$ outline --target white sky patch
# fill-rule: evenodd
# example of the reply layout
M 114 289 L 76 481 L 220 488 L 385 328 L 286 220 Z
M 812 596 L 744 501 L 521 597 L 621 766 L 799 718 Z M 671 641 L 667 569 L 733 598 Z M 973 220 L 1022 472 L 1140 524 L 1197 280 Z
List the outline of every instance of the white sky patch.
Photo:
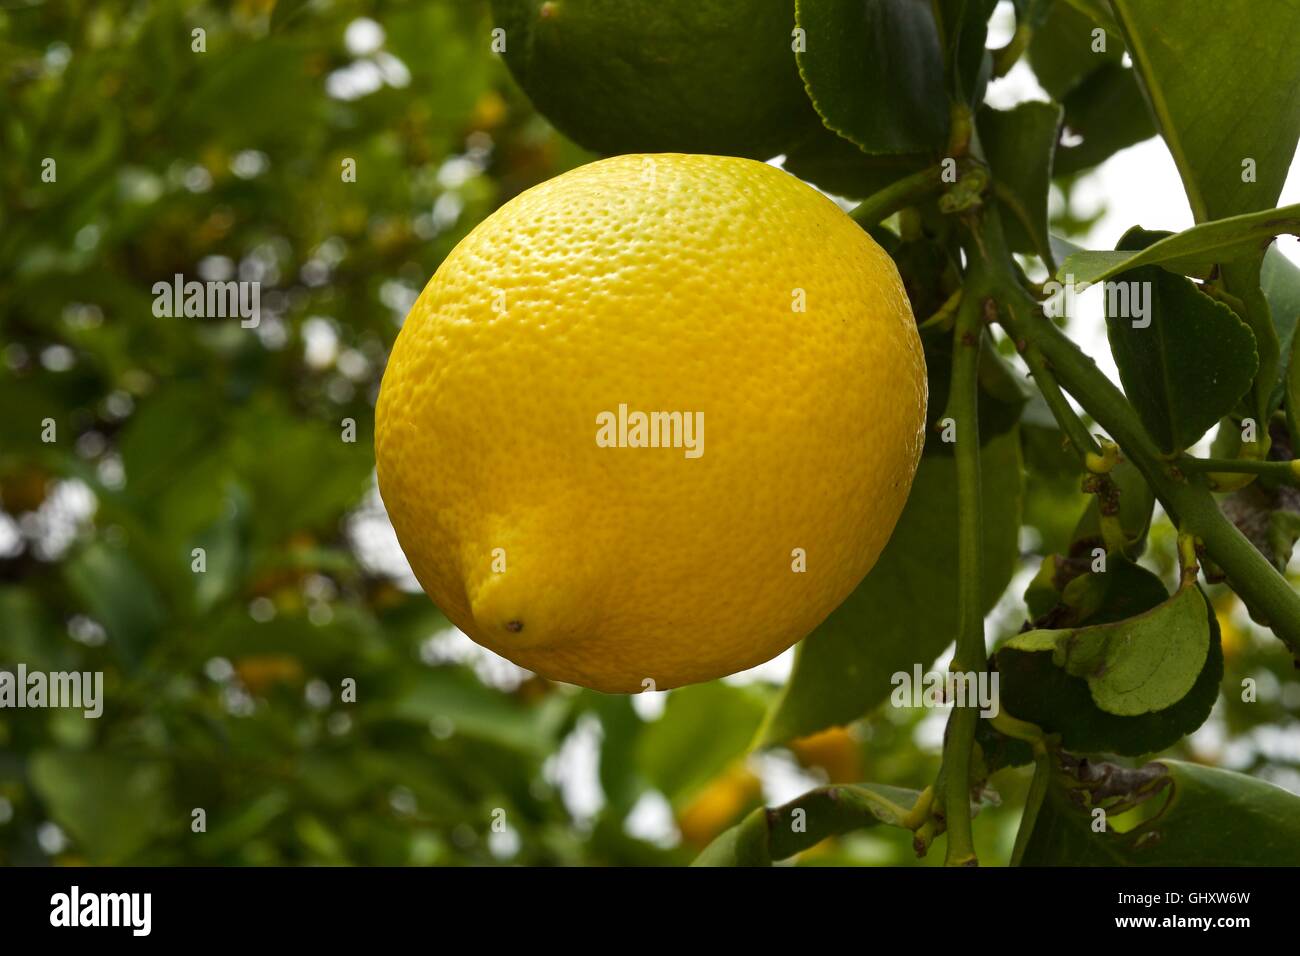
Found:
M 724 678 L 725 682 L 737 685 L 743 685 L 758 682 L 768 682 L 782 685 L 788 680 L 793 668 L 795 648 L 791 647 L 774 658 L 760 665 Z
M 304 347 L 304 361 L 310 367 L 317 370 L 326 369 L 333 365 L 337 357 L 339 348 L 339 335 L 332 320 L 318 316 L 313 316 L 305 320 L 301 328 L 301 335 Z
M 666 849 L 680 843 L 680 835 L 671 806 L 662 793 L 655 789 L 642 794 L 626 816 L 623 825 L 624 831 L 627 835 Z
M 345 29 L 344 38 L 344 43 L 349 53 L 355 56 L 364 56 L 378 51 L 383 45 L 385 41 L 385 32 L 380 24 L 373 19 L 362 17 L 351 21 Z
M 750 769 L 760 778 L 765 806 L 778 806 L 822 785 L 824 781 L 806 770 L 790 757 L 778 752 L 763 752 L 749 756 L 747 763 Z
M 544 777 L 560 791 L 564 805 L 579 828 L 588 828 L 605 804 L 605 797 L 599 781 L 599 756 L 603 733 L 599 719 L 591 714 L 584 714 L 578 720 L 573 731 L 565 738 L 557 752 L 547 759 L 543 768 Z

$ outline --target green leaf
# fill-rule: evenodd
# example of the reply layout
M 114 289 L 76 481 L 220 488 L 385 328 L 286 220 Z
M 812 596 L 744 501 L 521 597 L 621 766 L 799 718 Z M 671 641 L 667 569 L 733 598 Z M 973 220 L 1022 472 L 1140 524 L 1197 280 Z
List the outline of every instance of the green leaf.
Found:
M 1279 251 L 1277 246 L 1273 246 L 1265 253 L 1261 270 L 1261 291 L 1268 304 L 1271 318 L 1278 337 L 1281 362 L 1279 387 L 1281 394 L 1274 396 L 1271 405 L 1281 404 L 1286 410 L 1293 446 L 1300 447 L 1300 354 L 1300 338 L 1295 335 L 1300 316 L 1300 267 Z
M 1282 364 L 1277 330 L 1274 325 L 1269 304 L 1261 289 L 1262 278 L 1261 273 L 1265 250 L 1254 250 L 1237 259 L 1221 263 L 1218 285 L 1231 298 L 1239 316 L 1252 331 L 1256 344 L 1258 365 L 1252 389 L 1252 411 L 1258 421 L 1268 422 L 1277 406 L 1273 402 L 1274 396 L 1281 398 L 1276 386 Z
M 1052 4 L 1045 20 L 1034 32 L 1027 51 L 1027 59 L 1044 90 L 1057 101 L 1062 100 L 1094 73 L 1108 65 L 1121 63 L 1124 50 L 1122 37 L 1071 4 L 1057 2 Z M 1092 33 L 1099 25 L 1107 31 L 1104 50 L 1094 50 L 1097 41 Z
M 954 101 L 975 105 L 982 101 L 984 90 L 992 70 L 991 56 L 985 47 L 989 19 L 996 4 L 996 0 L 941 0 L 931 8 L 939 10 L 940 30 L 946 49 L 947 78 Z
M 1028 59 L 1042 86 L 1064 108 L 1064 124 L 1075 141 L 1057 148 L 1053 175 L 1073 174 L 1097 165 L 1119 150 L 1156 135 L 1156 128 L 1148 113 L 1133 70 L 1123 65 L 1124 44 L 1121 34 L 1101 2 L 1088 4 L 1057 2 L 1052 5 L 1045 21 L 1034 31 L 1028 50 Z M 1094 35 L 1099 28 L 1105 31 L 1104 38 Z
M 185 823 L 169 818 L 167 787 L 170 775 L 165 765 L 150 761 L 137 761 L 107 754 L 43 751 L 33 754 L 28 767 L 32 784 L 53 820 L 68 833 L 89 862 L 98 865 L 114 865 L 126 862 L 162 831 L 180 828 Z
M 1097 625 L 1121 621 L 1146 612 L 1164 603 L 1169 596 L 1163 582 L 1153 573 L 1121 555 L 1108 554 L 1105 573 L 1087 573 L 1068 581 L 1064 587 L 1067 613 L 1055 613 L 1049 623 L 1041 623 L 1040 627 L 1073 627 L 1085 624 Z
M 833 194 L 854 199 L 862 199 L 927 166 L 931 161 L 927 155 L 914 153 L 890 154 L 869 154 L 854 143 L 818 123 L 787 151 L 783 166 L 788 172 Z
M 1224 669 L 1218 624 L 1212 610 L 1206 610 L 1210 641 L 1201 671 L 1191 689 L 1181 700 L 1162 710 L 1136 716 L 1111 715 L 1096 705 L 1088 680 L 1072 675 L 1052 662 L 1052 648 L 1027 653 L 1004 645 L 995 654 L 1000 680 L 1000 698 L 1005 711 L 1061 736 L 1063 746 L 1074 752 L 1135 755 L 1162 750 L 1196 729 L 1207 719 L 1217 697 Z M 1113 620 L 1121 610 L 1127 618 L 1159 606 L 1166 596 L 1163 586 L 1152 573 L 1111 554 L 1106 574 L 1095 575 L 1111 585 L 1101 610 L 1094 613 L 1089 622 L 1103 623 Z
M 1085 250 L 1067 255 L 1057 270 L 1057 279 L 1064 282 L 1071 277 L 1076 286 L 1098 282 L 1140 266 L 1159 265 L 1171 272 L 1201 278 L 1209 277 L 1215 265 L 1240 259 L 1252 253 L 1262 252 L 1276 236 L 1284 234 L 1300 235 L 1300 203 L 1253 213 L 1201 224 L 1159 240 L 1141 249 L 1118 249 L 1114 251 Z
M 231 595 L 241 579 L 246 563 L 245 542 L 247 521 L 249 517 L 247 497 L 238 486 L 233 486 L 227 496 L 226 511 L 197 537 L 194 546 L 205 549 L 205 571 L 194 574 L 194 606 L 199 613 L 208 613 L 221 601 Z
M 485 686 L 470 673 L 458 667 L 440 667 L 419 671 L 394 693 L 364 709 L 367 720 L 394 720 L 412 722 L 426 726 L 435 721 L 442 722 L 455 733 L 491 742 L 525 753 L 544 754 L 550 749 L 546 729 L 538 719 L 535 711 Z
M 1058 8 L 1066 5 L 1085 15 L 1112 35 L 1119 37 L 1119 29 L 1107 5 L 1106 0 L 1064 0 L 1064 3 L 1055 3 L 1054 6 Z
M 1272 207 L 1277 201 L 1300 136 L 1300 111 L 1295 108 L 1295 90 L 1300 87 L 1300 57 L 1295 56 L 1294 37 L 1300 34 L 1300 0 L 1276 0 L 1263 12 L 1256 0 L 1224 0 L 1211 4 L 1171 0 L 1111 0 L 1154 117 L 1175 159 L 1197 223 Z M 1243 160 L 1255 162 L 1255 182 L 1243 182 Z
M 1148 266 L 1123 272 L 1113 286 L 1107 288 L 1106 314 L 1107 334 L 1125 392 L 1154 441 L 1166 452 L 1177 452 L 1191 446 L 1250 390 L 1259 364 L 1253 332 L 1233 311 L 1200 291 L 1192 281 L 1155 267 Z M 1121 245 L 1145 240 L 1133 229 L 1121 241 Z M 1145 300 L 1146 313 L 1138 319 L 1136 302 Z
M 583 701 L 600 717 L 601 743 L 599 773 L 600 783 L 609 807 L 620 819 L 629 812 L 644 789 L 645 784 L 637 764 L 637 742 L 645 725 L 632 705 L 632 698 L 627 695 L 610 695 L 584 690 Z
M 1085 765 L 1069 775 L 1058 774 L 1039 811 L 1021 863 L 1028 866 L 1294 866 L 1300 839 L 1300 797 L 1255 777 L 1181 761 L 1161 760 L 1133 771 L 1108 765 Z M 1092 806 L 1108 807 L 1106 832 L 1094 832 Z
M 1268 303 L 1283 355 L 1291 355 L 1297 323 L 1300 318 L 1300 267 L 1278 249 L 1277 245 L 1271 245 L 1265 253 L 1261 270 L 1261 289 Z M 1286 368 L 1292 367 L 1292 363 L 1288 362 Z
M 1014 429 L 1030 396 L 1022 378 L 990 347 L 981 351 L 978 375 L 980 391 L 978 410 L 980 439 L 982 446 Z M 929 398 L 927 404 L 927 434 L 938 431 L 946 409 L 951 377 L 953 339 L 950 331 L 932 329 L 922 333 L 922 342 L 925 349 Z M 927 446 L 927 454 L 951 457 L 953 450 L 952 444 L 936 441 Z
M 1105 712 L 1119 716 L 1136 716 L 1162 710 L 1177 703 L 1191 690 L 1203 668 L 1209 648 L 1210 632 L 1207 620 L 1207 605 L 1198 588 L 1188 587 L 1148 612 L 1122 621 L 1064 630 L 1034 630 L 1017 635 L 1002 645 L 998 652 L 1050 653 L 1054 665 L 1087 682 L 1094 704 Z
M 187 90 L 177 115 L 168 122 L 175 135 L 194 143 L 196 148 L 211 140 L 239 143 L 242 148 L 290 144 L 299 136 L 309 136 L 313 120 L 327 104 L 309 60 L 316 52 L 302 38 L 279 35 L 252 42 L 235 44 L 219 58 L 211 53 L 192 88 Z M 249 109 L 250 103 L 257 103 L 257 109 Z
M 767 866 L 817 844 L 826 838 L 881 824 L 902 826 L 900 811 L 905 812 L 914 806 L 920 794 L 912 790 L 876 784 L 827 786 L 808 792 L 780 807 L 756 809 L 738 824 L 721 834 L 693 860 L 692 866 Z
M 73 666 L 72 651 L 75 646 L 66 640 L 66 631 L 61 617 L 29 586 L 5 585 L 0 588 L 0 660 L 8 664 L 19 661 L 25 662 L 30 670 L 67 670 Z
M 64 565 L 64 574 L 70 588 L 88 613 L 104 627 L 109 642 L 129 665 L 137 663 L 149 645 L 157 638 L 166 618 L 164 606 L 154 586 L 127 550 L 96 541 Z
M 904 240 L 888 228 L 878 225 L 867 230 L 895 262 L 914 315 L 922 321 L 942 308 L 960 285 L 959 262 L 955 260 L 952 250 L 938 237 L 930 235 L 925 228 Z M 932 328 L 929 335 L 922 333 L 922 343 L 932 355 L 945 349 L 951 353 L 951 334 L 943 334 L 939 328 Z M 931 406 L 937 376 L 931 372 Z M 944 359 L 944 368 L 950 368 L 950 359 Z
M 955 464 L 952 458 L 927 453 L 922 459 L 908 502 L 892 537 L 877 564 L 845 602 L 800 644 L 792 674 L 781 696 L 773 703 L 755 745 L 769 746 L 859 718 L 889 696 L 893 674 L 929 664 L 953 640 L 956 630 L 957 557 L 956 546 Z M 983 564 L 984 610 L 991 608 L 1004 590 L 1018 559 L 1019 516 L 1023 482 L 1018 433 L 1015 428 L 991 440 L 982 450 Z
M 358 418 L 356 441 L 343 442 L 339 424 L 326 421 L 294 418 L 270 403 L 257 402 L 243 408 L 233 426 L 234 436 L 229 452 L 230 459 L 247 481 L 257 519 L 249 529 L 257 543 L 277 544 L 294 531 L 318 528 L 334 533 L 339 515 L 359 501 L 370 482 L 374 464 L 372 435 L 366 433 L 374 423 Z
M 1062 116 L 1060 107 L 1050 103 L 1026 102 L 1009 111 L 984 108 L 976 115 L 980 140 L 993 173 L 996 189 L 996 200 L 1008 243 L 1013 252 L 1038 254 L 1051 269 L 1053 263 L 1048 231 L 1048 197 L 1053 158 Z
M 638 761 L 649 783 L 661 791 L 674 806 L 678 806 L 745 752 L 763 718 L 765 702 L 752 686 L 739 687 L 715 681 L 676 689 L 669 694 L 663 715 L 642 732 L 638 747 Z
M 943 147 L 948 133 L 948 103 L 943 86 L 944 60 L 940 42 L 928 4 L 911 0 L 796 0 L 796 22 L 807 33 L 807 50 L 797 54 L 799 69 L 817 111 L 827 126 L 870 153 L 907 153 L 935 151 Z
M 1057 149 L 1053 175 L 1069 175 L 1095 167 L 1122 149 L 1149 139 L 1156 135 L 1156 128 L 1148 113 L 1133 70 L 1118 63 L 1107 63 L 1095 71 L 1063 98 L 1064 122 L 1071 135 L 1082 140 Z

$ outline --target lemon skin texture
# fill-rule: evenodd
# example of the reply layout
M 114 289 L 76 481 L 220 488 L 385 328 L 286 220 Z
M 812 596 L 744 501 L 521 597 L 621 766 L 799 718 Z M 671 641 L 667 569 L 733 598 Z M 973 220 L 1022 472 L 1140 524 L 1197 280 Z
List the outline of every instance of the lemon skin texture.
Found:
M 522 193 L 489 216 L 452 251 L 414 304 L 393 347 L 376 407 L 378 485 L 402 547 L 420 584 L 454 624 L 480 644 L 547 678 L 609 692 L 660 690 L 730 674 L 771 659 L 811 631 L 848 595 L 877 560 L 904 505 L 922 448 L 927 392 L 922 348 L 899 275 L 886 253 L 832 202 L 784 171 L 753 161 L 716 155 L 623 155 L 580 167 Z M 698 458 L 682 447 L 601 447 L 597 417 L 622 405 L 632 411 L 702 413 L 705 428 Z
M 673 151 L 728 154 L 769 160 L 821 123 L 803 86 L 792 45 L 795 14 L 792 0 L 492 0 L 494 24 L 505 32 L 504 61 L 538 110 L 571 139 L 590 150 L 605 154 Z

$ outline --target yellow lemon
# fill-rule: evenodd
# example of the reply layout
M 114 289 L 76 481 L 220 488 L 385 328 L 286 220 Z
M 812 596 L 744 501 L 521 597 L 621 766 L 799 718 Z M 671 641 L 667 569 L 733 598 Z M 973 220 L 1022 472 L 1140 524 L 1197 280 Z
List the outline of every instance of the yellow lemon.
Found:
M 761 796 L 761 781 L 740 761 L 736 761 L 697 792 L 677 814 L 678 827 L 686 843 L 702 848 L 708 844 L 745 812 L 757 805 Z
M 478 643 L 545 677 L 613 693 L 667 688 L 722 676 L 765 662 L 807 634 L 845 598 L 874 564 L 903 507 L 922 447 L 927 384 L 920 341 L 898 273 L 886 253 L 830 200 L 781 170 L 751 160 L 701 155 L 622 155 L 576 169 L 523 193 L 489 216 L 451 252 L 415 303 L 391 352 L 375 414 L 379 487 L 400 542 L 420 583 L 453 623 Z
M 849 783 L 863 780 L 862 746 L 848 729 L 837 726 L 792 741 L 787 745 L 802 765 L 808 768 L 819 768 L 826 772 L 829 783 Z

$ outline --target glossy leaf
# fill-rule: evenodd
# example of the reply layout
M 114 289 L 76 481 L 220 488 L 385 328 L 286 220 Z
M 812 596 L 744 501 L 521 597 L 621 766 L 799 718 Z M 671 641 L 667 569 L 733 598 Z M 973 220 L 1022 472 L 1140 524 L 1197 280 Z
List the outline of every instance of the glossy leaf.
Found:
M 977 117 L 979 137 L 994 176 L 996 200 L 1009 246 L 1015 252 L 1038 254 L 1051 267 L 1053 263 L 1048 230 L 1048 196 L 1054 155 L 1062 114 L 1060 107 L 1048 103 L 1026 102 L 1009 111 L 982 109 Z
M 1262 253 L 1276 236 L 1284 234 L 1300 234 L 1300 203 L 1288 206 L 1205 223 L 1166 237 L 1140 249 L 1118 249 L 1114 251 L 1081 251 L 1067 255 L 1057 270 L 1057 278 L 1063 281 L 1071 276 L 1076 284 L 1099 282 L 1140 266 L 1159 265 L 1172 272 L 1199 278 L 1207 277 L 1216 264 L 1237 260 L 1254 253 Z
M 1207 719 L 1217 697 L 1223 674 L 1223 662 L 1218 621 L 1211 610 L 1206 612 L 1210 640 L 1201 671 L 1191 688 L 1178 702 L 1161 710 L 1136 716 L 1120 716 L 1103 711 L 1095 702 L 1088 680 L 1073 675 L 1053 663 L 1051 650 L 1024 652 L 1000 646 L 995 656 L 1000 677 L 1001 701 L 1006 712 L 1061 736 L 1063 746 L 1074 752 L 1137 755 L 1162 750 L 1196 729 Z M 1131 580 L 1116 588 L 1088 623 L 1112 621 L 1121 609 L 1127 617 L 1149 611 L 1166 598 L 1163 586 L 1150 572 L 1113 555 L 1108 560 L 1108 573 L 1099 577 L 1108 578 L 1118 574 Z
M 1300 31 L 1300 0 L 1279 0 L 1268 5 L 1265 18 L 1257 0 L 1225 0 L 1212 4 L 1189 3 L 1184 0 L 1112 0 L 1112 7 L 1145 90 L 1151 110 L 1177 165 L 1197 223 L 1274 207 L 1300 139 L 1300 111 L 1295 108 L 1295 90 L 1300 87 L 1300 57 L 1294 56 L 1293 39 Z M 1254 179 L 1245 181 L 1243 162 L 1253 162 Z
M 1124 51 L 1122 35 L 1097 21 L 1087 13 L 1068 2 L 1056 2 L 1051 5 L 1044 22 L 1034 30 L 1027 52 L 1027 59 L 1044 90 L 1057 101 L 1061 101 L 1095 72 L 1110 64 L 1120 64 Z M 1098 49 L 1101 40 L 1092 32 L 1100 26 L 1106 34 L 1103 49 Z
M 944 43 L 947 78 L 954 101 L 977 105 L 983 98 L 983 93 L 991 72 L 991 57 L 986 48 L 988 22 L 997 0 L 940 0 L 931 8 L 937 11 L 940 18 L 939 31 Z
M 929 4 L 915 0 L 796 0 L 796 21 L 807 35 L 807 50 L 797 54 L 799 69 L 814 105 L 826 125 L 870 153 L 907 153 L 939 150 L 945 143 L 948 127 L 948 106 L 943 84 L 943 55 Z
M 1300 858 L 1300 797 L 1268 782 L 1231 771 L 1172 760 L 1162 760 L 1131 771 L 1105 766 L 1093 768 L 1088 780 L 1081 782 L 1073 776 L 1056 778 L 1040 809 L 1021 864 L 1029 866 L 1160 866 L 1165 867 L 1294 866 Z M 1092 807 L 1100 804 L 1121 812 L 1127 808 L 1144 819 L 1122 832 L 1113 824 L 1103 832 L 1094 832 Z M 1107 815 L 1112 822 L 1119 812 Z M 1080 805 L 1086 793 L 1088 805 Z
M 1072 142 L 1057 149 L 1054 171 L 1055 175 L 1069 175 L 1093 168 L 1123 149 L 1156 136 L 1156 128 L 1148 114 L 1133 70 L 1118 63 L 1107 63 L 1090 74 L 1062 99 L 1066 127 Z
M 1167 453 L 1187 449 L 1234 407 L 1252 386 L 1259 363 L 1253 332 L 1229 307 L 1200 291 L 1191 281 L 1157 267 L 1147 266 L 1122 272 L 1105 290 L 1107 334 L 1126 394 L 1153 440 Z M 1121 245 L 1146 241 L 1137 229 L 1121 239 Z
M 1050 654 L 1053 665 L 1087 681 L 1094 704 L 1105 712 L 1119 716 L 1136 716 L 1166 709 L 1181 700 L 1194 685 L 1204 665 L 1210 642 L 1206 603 L 1198 588 L 1182 588 L 1173 598 L 1140 615 L 1115 622 L 1064 630 L 1036 630 L 1017 635 L 1002 645 L 998 653 Z
M 1054 165 L 1054 175 L 1072 174 L 1097 165 L 1119 150 L 1156 135 L 1156 130 L 1147 110 L 1133 70 L 1123 65 L 1124 42 L 1103 2 L 1089 4 L 1058 2 L 1052 4 L 1045 21 L 1033 33 L 1028 51 L 1028 60 L 1044 89 L 1063 106 L 1068 140 L 1057 149 Z

